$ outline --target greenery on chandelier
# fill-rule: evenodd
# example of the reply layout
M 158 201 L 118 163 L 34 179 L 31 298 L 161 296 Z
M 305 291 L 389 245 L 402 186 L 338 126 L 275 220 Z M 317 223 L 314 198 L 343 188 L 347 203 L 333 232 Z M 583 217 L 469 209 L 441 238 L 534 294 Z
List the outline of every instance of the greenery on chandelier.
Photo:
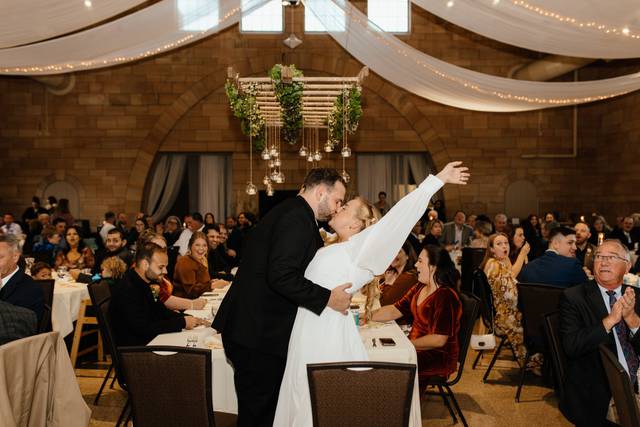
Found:
M 329 136 L 329 140 L 334 147 L 343 142 L 343 132 L 346 126 L 347 134 L 353 134 L 357 129 L 362 116 L 361 95 L 361 89 L 355 85 L 348 89 L 343 89 L 342 94 L 337 96 L 331 113 L 328 119 Z M 346 117 L 346 124 L 343 122 Z
M 236 86 L 232 82 L 228 80 L 225 85 L 225 90 L 229 100 L 231 108 L 235 117 L 239 118 L 241 122 L 241 130 L 245 135 L 251 136 L 255 150 L 260 151 L 264 149 L 265 143 L 265 121 L 260 113 L 256 99 L 257 87 L 255 84 L 248 87 L 246 91 L 240 92 Z
M 282 72 L 285 67 L 281 64 L 276 64 L 269 72 L 269 77 L 273 80 L 275 96 L 281 107 L 281 117 L 283 125 L 282 130 L 282 136 L 284 140 L 290 144 L 295 144 L 297 141 L 303 126 L 302 103 L 304 84 L 301 82 L 297 82 L 290 80 L 294 77 L 303 77 L 303 71 L 296 69 L 295 65 L 287 66 L 290 75 L 283 79 Z

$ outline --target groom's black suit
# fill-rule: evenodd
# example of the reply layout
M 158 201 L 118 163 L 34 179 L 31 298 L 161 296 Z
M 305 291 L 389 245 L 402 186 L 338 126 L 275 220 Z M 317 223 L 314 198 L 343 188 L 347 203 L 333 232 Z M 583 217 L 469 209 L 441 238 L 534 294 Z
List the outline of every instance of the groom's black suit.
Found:
M 318 314 L 326 307 L 330 296 L 330 291 L 304 278 L 304 272 L 317 251 L 323 244 L 312 209 L 301 196 L 283 202 L 270 211 L 252 231 L 245 246 L 242 260 L 232 285 L 221 305 L 212 326 L 222 334 L 226 354 L 234 366 L 236 391 L 239 411 L 238 426 L 272 426 L 280 385 L 285 368 L 288 343 L 298 307 L 302 306 Z

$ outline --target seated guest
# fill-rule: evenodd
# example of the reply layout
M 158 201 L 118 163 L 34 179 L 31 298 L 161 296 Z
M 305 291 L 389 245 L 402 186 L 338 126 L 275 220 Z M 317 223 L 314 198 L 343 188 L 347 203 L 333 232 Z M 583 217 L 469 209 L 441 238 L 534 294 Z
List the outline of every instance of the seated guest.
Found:
M 22 228 L 18 223 L 14 222 L 14 217 L 12 213 L 5 213 L 3 219 L 3 224 L 0 228 L 0 232 L 6 235 L 11 235 L 20 236 L 23 232 Z
M 4 301 L 0 301 L 0 346 L 9 342 L 37 334 L 37 330 L 38 324 L 36 314 L 32 310 L 22 307 L 14 305 Z
M 154 225 L 154 230 L 156 233 L 161 235 L 164 234 L 164 224 L 163 222 L 159 222 Z
M 418 361 L 418 375 L 421 383 L 431 377 L 447 377 L 456 371 L 459 352 L 458 336 L 462 311 L 462 306 L 457 293 L 459 275 L 447 251 L 436 246 L 427 245 L 421 252 L 416 265 L 418 272 L 418 283 L 405 294 L 403 298 L 392 305 L 385 306 L 373 312 L 371 318 L 375 321 L 389 321 L 405 316 L 413 319 L 412 327 L 409 337 L 416 349 Z
M 477 218 L 477 215 L 473 214 L 471 214 L 467 217 L 466 224 L 473 230 L 475 227 L 476 222 Z
M 158 284 L 153 286 L 153 292 L 166 307 L 172 310 L 203 309 L 206 304 L 205 298 L 192 299 L 184 298 L 173 295 L 173 285 L 167 276 L 164 274 Z M 167 244 L 163 236 L 158 234 L 151 230 L 146 230 L 140 237 L 135 247 L 141 247 L 148 243 L 153 243 L 165 249 L 167 248 Z
M 378 194 L 378 201 L 373 205 L 377 208 L 381 215 L 383 215 L 387 212 L 388 212 L 391 207 L 391 206 L 387 201 L 387 193 L 381 190 Z
M 180 236 L 182 231 L 180 220 L 177 216 L 169 216 L 166 220 L 163 235 L 166 242 L 169 247 L 173 246 Z
M 630 251 L 636 250 L 634 247 L 638 242 L 633 234 L 632 236 L 632 230 L 634 226 L 634 221 L 632 217 L 628 216 L 623 219 L 621 227 L 615 229 L 609 234 L 608 238 L 620 240 Z
M 118 228 L 122 231 L 123 235 L 124 236 L 128 235 L 128 218 L 126 213 L 121 212 L 117 214 L 117 220 L 115 225 Z
M 47 210 L 40 206 L 40 198 L 36 196 L 33 196 L 31 206 L 27 208 L 24 212 L 22 216 L 22 222 L 26 224 L 31 220 L 38 218 L 39 214 L 48 213 Z
M 112 323 L 115 341 L 118 346 L 134 346 L 145 345 L 159 334 L 174 332 L 180 332 L 183 328 L 191 329 L 199 325 L 204 325 L 206 321 L 190 316 L 185 316 L 167 308 L 154 296 L 150 285 L 159 283 L 162 276 L 166 274 L 167 257 L 166 250 L 153 243 L 148 243 L 141 247 L 137 248 L 135 259 L 135 267 L 129 269 L 122 279 L 111 288 L 112 294 L 109 310 L 109 315 Z
M 460 248 L 468 246 L 471 240 L 473 229 L 465 224 L 466 216 L 464 212 L 459 210 L 456 213 L 454 217 L 454 221 L 444 224 L 442 235 L 439 240 L 442 245 L 444 245 L 445 249 L 450 250 L 455 247 Z
M 530 246 L 525 238 L 523 227 L 517 226 L 512 231 L 509 237 L 510 248 L 509 259 L 512 264 L 512 272 L 515 278 L 517 277 L 523 265 L 528 264 L 528 255 L 530 252 Z
M 228 248 L 227 243 L 229 235 L 229 230 L 223 222 L 218 224 L 220 235 L 220 241 L 218 246 L 224 254 L 226 262 L 230 267 L 234 267 L 238 264 L 236 252 Z
M 64 219 L 67 226 L 72 226 L 74 223 L 74 217 L 70 212 L 69 203 L 69 199 L 61 198 L 52 214 L 52 220 L 59 218 Z
M 114 212 L 109 211 L 105 213 L 105 218 L 102 226 L 100 229 L 99 234 L 102 240 L 102 242 L 106 244 L 107 236 L 110 231 L 116 228 L 116 216 Z
M 495 328 L 497 333 L 506 335 L 519 363 L 522 367 L 526 356 L 526 349 L 524 345 L 522 322 L 522 315 L 518 308 L 518 291 L 515 278 L 514 268 L 509 259 L 509 239 L 504 233 L 497 233 L 490 236 L 488 248 L 480 268 L 484 271 L 492 291 L 495 314 Z M 521 269 L 527 251 L 521 251 L 516 263 Z M 540 358 L 536 357 L 531 359 L 533 367 L 540 367 Z
M 67 247 L 56 255 L 55 266 L 57 268 L 61 266 L 66 267 L 69 269 L 76 269 L 81 270 L 86 268 L 90 269 L 94 267 L 95 261 L 94 255 L 90 248 L 85 245 L 76 226 L 71 226 L 66 229 L 65 239 L 67 243 Z
M 116 256 L 112 256 L 114 257 L 109 257 L 103 260 L 100 266 L 100 274 L 93 280 L 107 280 L 112 286 L 116 284 L 116 282 L 122 279 L 126 273 L 130 266 L 131 265 L 126 264 L 122 259 Z
M 228 285 L 228 281 L 216 279 L 211 280 L 208 269 L 208 245 L 206 236 L 201 231 L 197 231 L 192 234 L 189 243 L 189 249 L 187 255 L 179 257 L 175 267 L 174 276 L 174 295 L 187 298 L 198 298 L 205 292 L 224 287 Z
M 36 280 L 48 280 L 52 279 L 52 269 L 50 265 L 44 262 L 37 262 L 31 269 L 31 277 Z
M 216 224 L 205 226 L 205 234 L 207 238 L 208 246 L 208 266 L 210 278 L 215 279 L 222 279 L 230 281 L 233 280 L 233 275 L 230 274 L 230 267 L 226 260 L 224 252 L 224 248 L 219 245 L 221 240 L 218 225 Z
M 180 236 L 174 245 L 175 246 L 179 247 L 179 251 L 180 255 L 186 255 L 191 245 L 189 244 L 192 234 L 197 231 L 202 232 L 204 228 L 204 221 L 202 215 L 197 212 L 191 215 L 191 220 L 187 224 L 187 228 L 184 229 L 180 235 Z
M 134 227 L 132 227 L 126 239 L 130 246 L 134 246 L 142 232 L 150 228 L 146 220 L 142 217 L 137 217 L 134 223 Z
M 492 226 L 490 222 L 478 219 L 474 228 L 473 232 L 473 236 L 470 242 L 469 247 L 474 248 L 481 248 L 486 249 L 488 246 L 489 237 L 492 231 Z
M 591 238 L 589 240 L 590 243 L 597 246 L 599 242 L 599 236 L 602 235 L 602 240 L 607 239 L 611 231 L 611 227 L 607 223 L 604 217 L 600 215 L 593 216 L 593 221 L 591 226 L 592 234 Z
M 50 221 L 50 217 L 48 213 L 40 213 L 37 219 L 31 220 L 28 222 L 29 226 L 29 231 L 24 245 L 28 244 L 32 245 L 31 247 L 36 244 L 42 242 L 43 238 L 42 234 L 45 229 L 51 226 Z
M 422 244 L 420 238 L 421 233 L 422 235 L 422 224 L 419 220 L 414 226 L 411 231 L 407 239 L 412 246 L 415 254 L 419 253 L 422 249 Z
M 576 234 L 576 257 L 581 264 L 585 268 L 591 273 L 593 270 L 593 258 L 597 247 L 589 242 L 591 235 L 589 226 L 583 222 L 578 222 L 574 227 Z
M 204 217 L 204 222 L 205 226 L 211 225 L 215 225 L 216 224 L 214 215 L 210 212 L 207 212 Z
M 541 229 L 541 237 L 536 243 L 534 247 L 532 244 L 532 251 L 529 257 L 531 261 L 543 255 L 548 248 L 549 250 L 549 240 L 551 231 L 561 226 L 557 221 L 545 222 L 547 223 L 542 224 Z
M 525 240 L 530 244 L 530 251 L 528 259 L 530 261 L 543 254 L 547 248 L 545 243 L 543 243 L 542 238 L 540 223 L 537 216 L 534 214 L 530 214 L 522 224 Z
M 550 285 L 560 287 L 567 287 L 581 283 L 587 280 L 585 272 L 583 271 L 581 263 L 575 258 L 576 250 L 576 240 L 575 231 L 567 227 L 557 227 L 549 234 L 549 249 L 541 256 L 532 261 L 522 268 L 522 270 L 518 276 L 518 281 L 529 283 L 537 283 Z
M 251 232 L 257 221 L 254 215 L 250 212 L 241 212 L 238 216 L 238 225 L 231 233 L 228 238 L 227 247 L 236 253 L 235 259 L 233 265 L 237 265 L 241 259 L 243 246 L 247 239 L 248 234 Z
M 0 235 L 0 301 L 4 301 L 14 305 L 26 308 L 34 312 L 40 321 L 44 310 L 43 292 L 41 287 L 29 276 L 25 274 L 24 270 L 18 267 L 18 263 L 21 253 L 18 239 L 12 235 Z
M 407 240 L 401 248 L 389 267 L 385 272 L 380 282 L 380 304 L 383 306 L 394 304 L 403 297 L 405 293 L 417 283 L 417 277 L 414 266 L 418 260 L 411 244 Z
M 133 256 L 127 247 L 127 240 L 125 240 L 121 230 L 119 228 L 113 227 L 107 233 L 105 241 L 105 248 L 98 250 L 96 254 L 96 261 L 92 271 L 93 275 L 100 272 L 101 265 L 104 260 L 110 257 L 119 257 L 128 267 L 132 265 L 133 261 Z
M 50 265 L 54 265 L 59 246 L 61 239 L 61 235 L 56 232 L 55 228 L 51 227 L 47 227 L 42 233 L 43 239 L 40 243 L 35 244 L 32 249 L 32 253 L 46 254 L 48 257 L 47 263 Z
M 564 388 L 565 392 L 560 402 L 560 409 L 571 422 L 579 426 L 597 426 L 614 425 L 606 420 L 611 394 L 599 353 L 599 345 L 603 344 L 611 350 L 630 377 L 632 385 L 637 383 L 636 373 L 639 365 L 640 343 L 640 336 L 637 332 L 640 327 L 640 291 L 632 287 L 622 286 L 624 274 L 629 271 L 631 258 L 628 249 L 617 240 L 606 240 L 597 248 L 594 260 L 594 279 L 564 291 L 560 306 L 560 334 L 567 360 Z
M 508 220 L 507 216 L 503 213 L 500 213 L 495 215 L 494 220 L 494 227 L 495 233 L 503 233 L 507 235 L 509 234 L 509 229 Z
M 441 220 L 436 219 L 429 222 L 426 227 L 425 233 L 425 237 L 422 241 L 423 245 L 431 245 L 440 246 L 440 239 L 442 235 L 443 229 L 443 224 Z

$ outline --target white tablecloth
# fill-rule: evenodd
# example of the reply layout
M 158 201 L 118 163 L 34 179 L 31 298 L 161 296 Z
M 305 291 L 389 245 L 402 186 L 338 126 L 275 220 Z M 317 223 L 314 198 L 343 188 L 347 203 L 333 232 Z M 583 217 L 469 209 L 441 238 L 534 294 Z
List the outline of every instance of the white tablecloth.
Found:
M 360 328 L 360 334 L 371 361 L 378 361 L 417 364 L 417 355 L 414 347 L 394 321 L 388 324 L 373 324 L 369 327 Z M 237 401 L 234 388 L 233 369 L 226 359 L 223 349 L 212 349 L 212 364 L 213 406 L 216 411 L 231 413 L 237 413 Z M 198 337 L 198 347 L 207 348 L 205 342 L 213 339 L 206 337 L 214 336 L 215 340 L 221 342 L 221 338 L 212 328 L 202 328 L 189 331 L 183 330 L 182 332 L 159 335 L 147 345 L 161 345 L 186 346 L 188 336 L 194 335 Z M 421 417 L 418 380 L 416 375 L 409 426 L 422 426 Z M 214 297 L 207 297 L 210 301 L 205 310 L 194 311 L 187 311 L 187 313 L 206 318 L 211 316 L 211 307 L 217 309 L 225 292 L 218 291 Z M 396 343 L 394 347 L 381 345 L 379 338 L 392 338 Z M 376 339 L 376 347 L 373 347 L 372 337 Z
M 86 284 L 74 282 L 64 282 L 56 279 L 54 288 L 54 292 L 52 308 L 52 330 L 59 332 L 63 338 L 73 331 L 73 322 L 77 320 L 78 312 L 82 299 L 89 299 L 89 296 Z

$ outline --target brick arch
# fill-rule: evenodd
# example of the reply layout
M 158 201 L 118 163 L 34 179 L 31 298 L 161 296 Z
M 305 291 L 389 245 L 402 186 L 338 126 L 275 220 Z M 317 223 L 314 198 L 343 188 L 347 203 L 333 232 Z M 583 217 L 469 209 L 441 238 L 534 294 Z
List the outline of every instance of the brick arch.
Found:
M 227 66 L 223 66 L 210 73 L 192 86 L 167 108 L 154 125 L 140 148 L 129 177 L 126 195 L 126 211 L 132 212 L 140 209 L 147 176 L 157 153 L 165 139 L 181 118 L 193 107 L 225 83 Z M 364 82 L 364 87 L 375 93 L 387 102 L 403 116 L 431 154 L 434 165 L 444 165 L 451 161 L 444 144 L 435 131 L 429 119 L 423 115 L 412 101 L 412 95 L 372 73 Z M 356 75 L 363 66 L 354 60 L 308 53 L 291 53 L 289 62 L 297 65 L 300 69 L 335 75 Z M 281 55 L 270 54 L 251 58 L 230 64 L 240 75 L 252 75 L 267 72 L 274 64 L 282 62 Z M 460 192 L 455 186 L 447 189 L 445 201 L 460 204 Z

